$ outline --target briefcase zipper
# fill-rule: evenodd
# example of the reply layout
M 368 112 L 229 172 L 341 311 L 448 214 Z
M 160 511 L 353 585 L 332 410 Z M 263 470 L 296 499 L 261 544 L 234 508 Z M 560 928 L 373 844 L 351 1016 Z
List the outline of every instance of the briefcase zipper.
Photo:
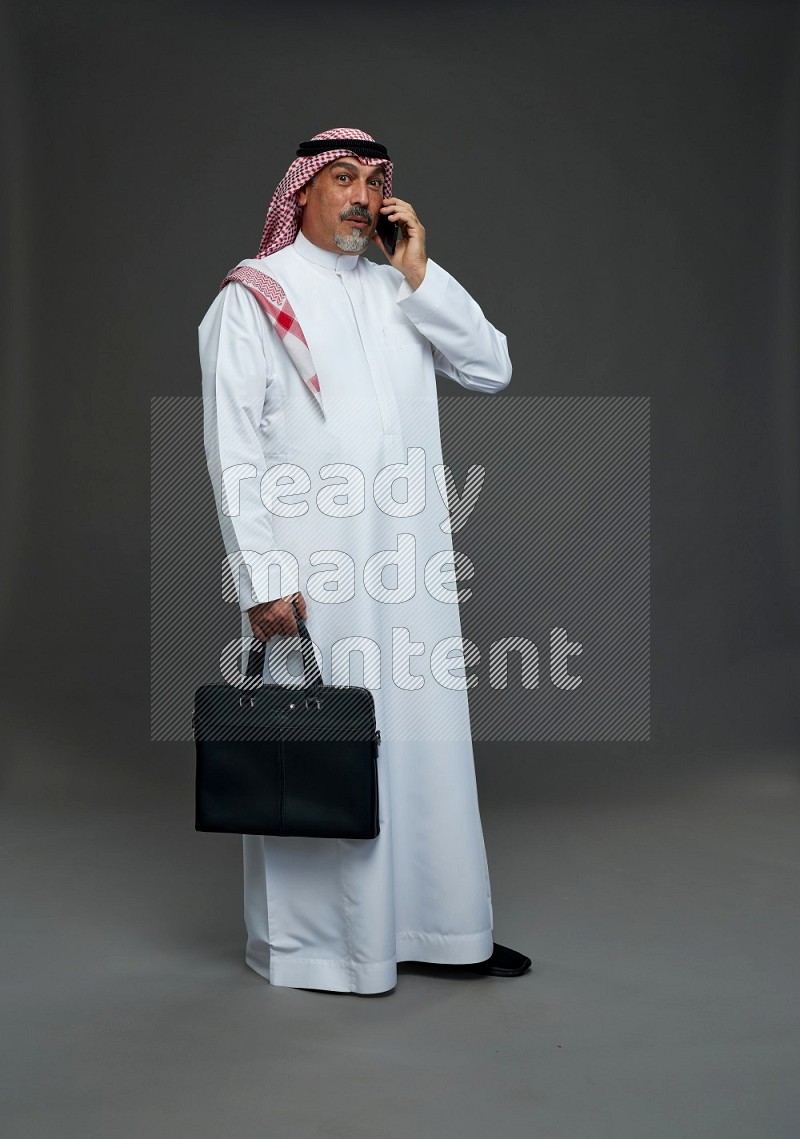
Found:
M 196 738 L 197 734 L 197 719 L 196 712 L 192 712 L 191 723 L 193 736 Z M 377 745 L 380 746 L 381 740 L 381 733 L 379 729 L 375 728 L 373 735 L 373 737 Z M 373 724 L 375 724 L 375 719 L 373 715 Z M 288 707 L 294 707 L 293 704 Z

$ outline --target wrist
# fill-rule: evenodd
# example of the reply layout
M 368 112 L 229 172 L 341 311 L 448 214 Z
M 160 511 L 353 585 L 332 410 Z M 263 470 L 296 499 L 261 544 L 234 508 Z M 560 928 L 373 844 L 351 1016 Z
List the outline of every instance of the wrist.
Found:
M 422 283 L 425 276 L 427 264 L 427 260 L 420 266 L 416 266 L 411 270 L 404 274 L 406 280 L 412 290 L 416 290 Z

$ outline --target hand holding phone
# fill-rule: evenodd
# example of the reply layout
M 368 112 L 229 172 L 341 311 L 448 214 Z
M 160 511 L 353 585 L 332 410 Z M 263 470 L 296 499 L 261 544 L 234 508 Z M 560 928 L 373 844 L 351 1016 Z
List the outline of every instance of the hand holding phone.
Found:
M 381 219 L 388 217 L 395 219 L 387 224 L 385 231 L 390 240 L 388 244 L 377 222 L 373 239 L 383 247 L 389 257 L 393 268 L 400 272 L 413 290 L 419 287 L 425 277 L 428 258 L 426 251 L 426 232 L 412 205 L 408 202 L 395 197 L 386 198 L 378 213 Z M 396 232 L 391 233 L 389 227 Z

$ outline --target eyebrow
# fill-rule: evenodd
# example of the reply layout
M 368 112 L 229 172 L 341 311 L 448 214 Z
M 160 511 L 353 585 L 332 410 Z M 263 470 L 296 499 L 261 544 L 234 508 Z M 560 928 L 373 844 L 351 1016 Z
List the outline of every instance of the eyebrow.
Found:
M 357 174 L 359 168 L 354 164 L 347 162 L 344 160 L 340 159 L 331 164 L 331 169 L 335 169 L 337 167 L 343 167 L 350 171 L 356 172 Z M 382 166 L 374 167 L 375 173 L 379 173 L 385 177 L 385 168 Z

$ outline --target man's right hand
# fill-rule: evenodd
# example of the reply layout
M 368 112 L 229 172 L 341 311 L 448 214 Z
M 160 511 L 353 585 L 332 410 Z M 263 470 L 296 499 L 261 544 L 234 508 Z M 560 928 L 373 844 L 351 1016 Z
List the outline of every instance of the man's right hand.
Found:
M 306 601 L 300 591 L 288 596 L 251 607 L 247 611 L 254 637 L 265 643 L 272 637 L 278 635 L 297 635 L 298 631 L 292 602 L 295 601 L 300 617 L 305 621 L 307 617 Z

